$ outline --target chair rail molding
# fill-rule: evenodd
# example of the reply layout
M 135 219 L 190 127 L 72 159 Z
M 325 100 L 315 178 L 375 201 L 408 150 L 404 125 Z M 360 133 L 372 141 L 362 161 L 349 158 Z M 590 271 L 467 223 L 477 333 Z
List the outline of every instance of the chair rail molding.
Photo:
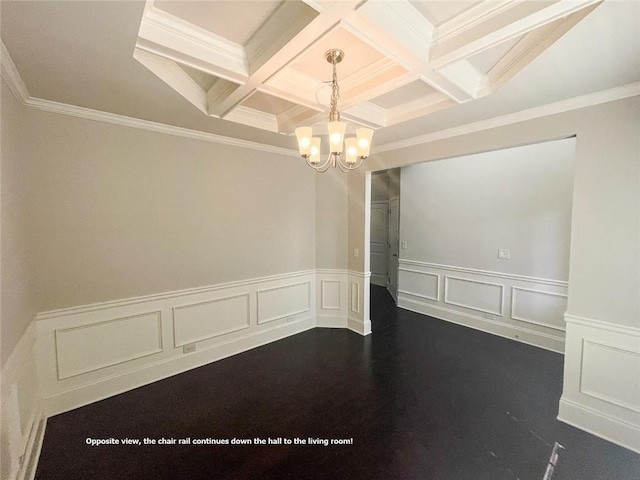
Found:
M 340 269 L 307 270 L 137 297 L 84 305 L 38 313 L 33 323 L 34 351 L 39 371 L 43 414 L 48 416 L 67 411 L 146 384 L 316 327 L 349 329 L 361 335 L 370 334 L 368 281 L 371 274 Z M 127 331 L 128 342 L 121 342 L 123 328 Z
M 568 282 L 560 280 L 489 271 L 459 266 L 438 264 L 413 260 L 399 259 L 399 272 L 398 306 L 443 320 L 467 326 L 560 353 L 564 352 L 564 314 L 567 302 Z

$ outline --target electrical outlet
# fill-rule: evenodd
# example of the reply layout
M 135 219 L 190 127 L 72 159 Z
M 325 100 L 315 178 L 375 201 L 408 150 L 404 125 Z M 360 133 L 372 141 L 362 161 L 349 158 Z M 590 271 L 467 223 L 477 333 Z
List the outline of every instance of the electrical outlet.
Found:
M 401 243 L 401 248 L 403 249 L 407 249 L 407 243 L 408 242 L 404 241 L 402 242 Z
M 196 344 L 194 343 L 192 344 L 184 345 L 183 348 L 183 352 L 184 354 L 191 353 L 195 352 L 196 348 Z
M 510 250 L 506 249 L 499 249 L 498 252 L 498 258 L 501 259 L 510 259 Z

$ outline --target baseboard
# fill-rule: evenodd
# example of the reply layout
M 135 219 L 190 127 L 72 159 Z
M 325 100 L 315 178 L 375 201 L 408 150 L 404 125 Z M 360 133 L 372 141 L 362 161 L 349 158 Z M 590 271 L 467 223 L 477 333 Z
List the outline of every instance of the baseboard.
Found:
M 640 454 L 640 428 L 621 421 L 615 418 L 607 416 L 602 413 L 566 399 L 563 396 L 560 401 L 558 419 L 563 422 L 633 451 Z
M 366 336 L 372 333 L 371 325 L 371 321 L 367 320 L 363 321 L 357 318 L 349 317 L 347 323 L 347 328 L 350 330 L 363 336 Z
M 346 317 L 338 316 L 316 316 L 316 327 L 321 328 L 348 328 L 348 321 Z
M 217 361 L 305 331 L 315 327 L 315 322 L 313 318 L 309 318 L 289 323 L 208 348 L 180 357 L 175 357 L 117 376 L 108 378 L 51 396 L 43 398 L 43 404 L 46 415 L 50 416 L 74 409 L 148 384 Z
M 450 309 L 408 298 L 400 294 L 399 299 L 398 306 L 407 310 L 426 315 L 445 321 L 461 325 L 492 334 L 559 353 L 564 353 L 564 338 L 553 336 L 492 320 L 475 315 Z

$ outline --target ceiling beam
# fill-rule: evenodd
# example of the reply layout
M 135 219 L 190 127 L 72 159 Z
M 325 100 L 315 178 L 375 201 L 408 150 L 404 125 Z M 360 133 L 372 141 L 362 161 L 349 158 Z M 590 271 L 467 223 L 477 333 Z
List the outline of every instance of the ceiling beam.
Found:
M 435 69 L 467 58 L 506 41 L 513 39 L 588 7 L 601 3 L 604 0 L 558 0 L 558 1 L 520 2 L 509 3 L 495 15 L 481 22 L 475 22 L 467 28 L 460 28 L 444 37 L 439 35 L 435 38 L 431 49 L 430 64 Z
M 519 72 L 527 65 L 542 53 L 599 5 L 594 4 L 580 10 L 573 14 L 524 35 L 485 75 L 478 88 L 478 97 L 485 96 L 494 92 Z
M 244 84 L 237 89 L 228 97 L 211 109 L 209 114 L 223 118 L 252 91 L 262 86 L 268 79 L 281 70 L 305 50 L 338 24 L 341 18 L 356 7 L 359 2 L 355 0 L 337 2 L 323 13 L 319 15 L 276 52 L 255 71 L 251 75 Z
M 154 7 L 148 3 L 141 21 L 136 48 L 168 58 L 180 63 L 188 65 L 212 75 L 238 83 L 246 81 L 249 76 L 248 64 L 244 48 L 233 42 L 193 25 L 188 22 Z
M 173 61 L 137 48 L 135 48 L 133 56 L 138 61 L 202 112 L 208 114 L 208 104 L 206 92 L 181 68 Z

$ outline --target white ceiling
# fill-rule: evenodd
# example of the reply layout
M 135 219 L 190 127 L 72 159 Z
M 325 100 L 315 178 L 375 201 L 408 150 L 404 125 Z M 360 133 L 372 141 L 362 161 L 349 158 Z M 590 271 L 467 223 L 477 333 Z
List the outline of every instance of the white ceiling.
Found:
M 295 139 L 289 135 L 297 125 L 326 122 L 326 88 L 323 82 L 331 79 L 331 67 L 322 57 L 327 48 L 344 49 L 345 60 L 337 66 L 341 92 L 339 107 L 344 120 L 377 128 L 373 144 L 388 144 L 454 127 L 640 81 L 640 1 L 515 1 L 511 0 L 467 1 L 325 1 L 321 0 L 255 1 L 40 1 L 0 1 L 1 38 L 32 97 L 285 148 L 295 148 Z

